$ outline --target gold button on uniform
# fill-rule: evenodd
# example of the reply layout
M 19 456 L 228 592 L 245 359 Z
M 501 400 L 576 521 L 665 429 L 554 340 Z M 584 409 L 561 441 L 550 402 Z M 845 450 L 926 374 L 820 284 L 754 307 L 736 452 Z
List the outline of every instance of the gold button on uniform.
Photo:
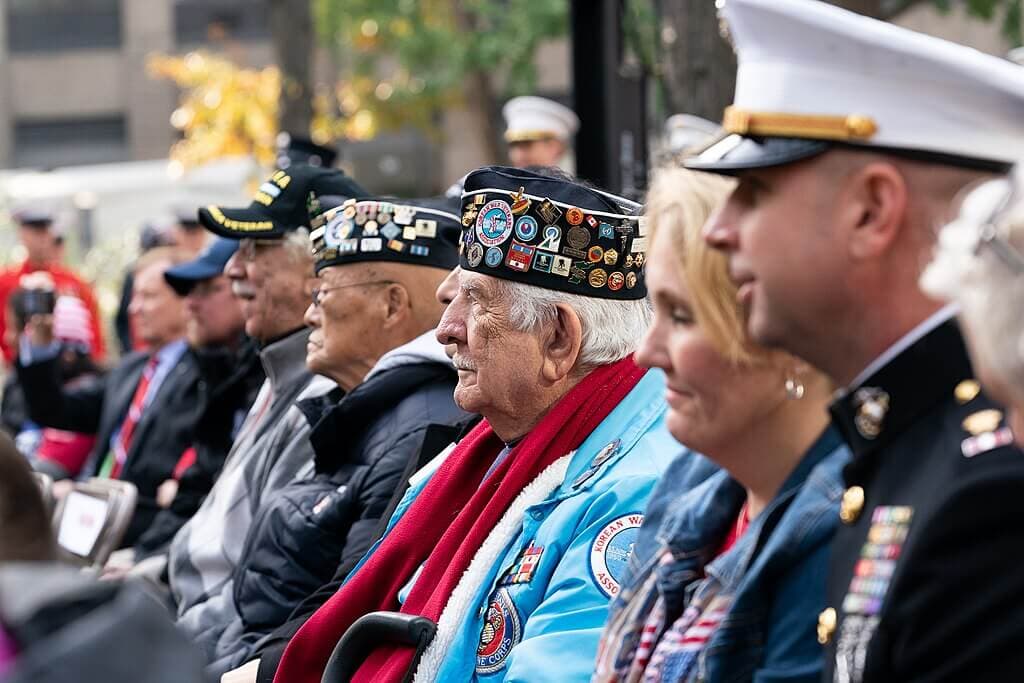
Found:
M 840 518 L 843 523 L 848 524 L 852 524 L 856 522 L 859 517 L 864 505 L 865 499 L 865 494 L 863 488 L 859 486 L 852 486 L 845 491 L 842 498 L 840 510 Z
M 988 409 L 973 413 L 963 420 L 962 425 L 963 429 L 974 436 L 981 434 L 994 431 L 998 428 L 1003 418 L 1002 412 L 995 409 Z
M 827 645 L 831 640 L 837 625 L 837 614 L 834 608 L 828 607 L 820 613 L 818 618 L 817 633 L 818 642 L 822 645 Z
M 958 403 L 965 404 L 977 397 L 981 390 L 980 384 L 976 380 L 970 379 L 961 382 L 955 387 L 954 394 Z

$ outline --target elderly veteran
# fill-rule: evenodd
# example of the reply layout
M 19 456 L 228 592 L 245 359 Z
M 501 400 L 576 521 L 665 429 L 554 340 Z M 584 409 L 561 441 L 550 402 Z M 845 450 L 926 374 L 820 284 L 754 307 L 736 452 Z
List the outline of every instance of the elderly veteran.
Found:
M 841 470 L 849 455 L 837 431 L 828 426 L 829 381 L 795 357 L 751 344 L 724 255 L 703 243 L 701 230 L 710 212 L 723 202 L 733 183 L 711 175 L 675 169 L 657 173 L 647 201 L 651 254 L 647 267 L 647 283 L 655 312 L 654 322 L 636 355 L 639 363 L 664 369 L 668 387 L 668 429 L 680 441 L 723 468 L 698 486 L 679 493 L 694 458 L 686 458 L 668 471 L 651 498 L 644 527 L 633 549 L 630 577 L 612 605 L 596 666 L 595 681 L 690 681 L 702 676 L 710 681 L 819 679 L 823 654 L 814 636 L 818 613 L 825 607 L 824 583 L 842 490 Z
M 433 293 L 457 263 L 461 229 L 457 200 L 361 200 L 326 210 L 312 221 L 313 255 L 320 282 L 305 317 L 312 330 L 307 347 L 307 367 L 338 382 L 338 388 L 325 396 L 299 403 L 313 427 L 309 437 L 314 453 L 314 476 L 290 484 L 267 499 L 250 532 L 246 554 L 235 571 L 231 619 L 195 636 L 214 662 L 210 669 L 219 674 L 247 660 L 252 644 L 289 621 L 298 621 L 283 630 L 293 635 L 304 620 L 291 614 L 302 603 L 300 614 L 308 618 L 334 591 L 322 596 L 325 583 L 340 583 L 379 536 L 414 471 L 434 456 L 456 436 L 455 425 L 468 417 L 453 401 L 457 373 L 434 333 L 443 309 Z M 276 652 L 260 653 L 262 674 L 272 676 L 284 644 Z M 326 205 L 329 198 L 319 198 L 315 204 Z
M 1024 297 L 1024 180 L 1018 167 L 1009 179 L 992 180 L 974 189 L 963 201 L 958 217 L 942 229 L 934 259 L 922 276 L 921 282 L 923 289 L 933 295 L 957 304 L 974 367 L 985 392 L 1008 407 L 1008 427 L 1002 427 L 993 433 L 996 442 L 1006 442 L 1013 438 L 1018 445 L 1024 445 L 1024 329 L 1021 324 L 1020 305 Z
M 260 358 L 267 376 L 235 437 L 217 481 L 195 515 L 178 532 L 171 542 L 168 563 L 171 596 L 176 607 L 179 627 L 192 636 L 215 624 L 223 623 L 231 610 L 232 576 L 241 556 L 252 521 L 266 494 L 312 472 L 313 453 L 309 441 L 309 426 L 295 401 L 324 394 L 336 386 L 329 378 L 315 376 L 304 365 L 309 332 L 303 321 L 303 313 L 316 283 L 308 238 L 306 202 L 309 192 L 349 196 L 364 194 L 361 188 L 339 171 L 294 164 L 286 171 L 278 170 L 257 191 L 251 206 L 240 210 L 211 206 L 200 210 L 199 219 L 210 232 L 239 241 L 237 250 L 226 263 L 224 271 L 241 306 L 247 335 L 261 345 Z
M 488 167 L 468 175 L 463 198 L 461 265 L 437 291 L 448 305 L 436 336 L 448 346 L 459 376 L 454 399 L 464 410 L 481 413 L 485 419 L 428 472 L 423 472 L 399 506 L 387 531 L 341 588 L 300 630 L 285 652 L 275 681 L 319 681 L 338 638 L 357 638 L 360 617 L 382 609 L 422 616 L 437 624 L 437 633 L 420 657 L 414 648 L 383 642 L 359 653 L 360 662 L 339 654 L 341 663 L 357 669 L 355 681 L 399 681 L 414 670 L 417 681 L 514 680 L 588 680 L 609 598 L 616 593 L 647 498 L 677 448 L 664 429 L 663 373 L 638 368 L 630 355 L 651 320 L 641 268 L 646 257 L 643 224 L 613 196 L 570 182 L 512 168 Z
M 949 218 L 952 202 L 966 185 L 1004 173 L 1024 152 L 1024 69 L 998 58 L 808 0 L 725 0 L 723 16 L 740 58 L 735 103 L 724 119 L 729 134 L 686 165 L 736 176 L 739 186 L 706 228 L 706 239 L 727 251 L 740 302 L 749 308 L 748 328 L 755 342 L 786 349 L 821 369 L 842 389 L 830 412 L 852 451 L 826 595 L 828 607 L 820 614 L 818 637 L 827 647 L 825 679 L 838 681 L 1017 680 L 1024 669 L 1024 621 L 1006 605 L 1007 596 L 1024 595 L 1024 554 L 1019 521 L 1020 493 L 1024 488 L 1024 456 L 1003 437 L 1003 409 L 980 391 L 953 310 L 925 294 L 917 281 L 934 248 L 936 228 Z

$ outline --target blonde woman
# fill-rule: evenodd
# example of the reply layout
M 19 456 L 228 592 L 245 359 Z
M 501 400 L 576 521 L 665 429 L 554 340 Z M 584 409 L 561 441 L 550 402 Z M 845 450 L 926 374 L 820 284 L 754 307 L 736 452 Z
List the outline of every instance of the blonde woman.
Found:
M 825 378 L 792 356 L 755 347 L 746 336 L 744 318 L 724 255 L 704 245 L 701 226 L 733 186 L 726 180 L 682 170 L 664 170 L 655 178 L 648 200 L 648 221 L 652 241 L 647 268 L 649 293 L 656 317 L 637 355 L 639 363 L 663 369 L 667 378 L 668 428 L 678 441 L 711 460 L 721 469 L 690 491 L 679 486 L 685 472 L 670 471 L 656 490 L 646 514 L 658 527 L 642 531 L 634 550 L 631 576 L 613 605 L 598 657 L 594 681 L 817 681 L 823 655 L 816 636 L 817 617 L 824 607 L 828 552 L 843 491 L 839 472 L 849 456 L 837 433 L 828 427 L 829 384 Z

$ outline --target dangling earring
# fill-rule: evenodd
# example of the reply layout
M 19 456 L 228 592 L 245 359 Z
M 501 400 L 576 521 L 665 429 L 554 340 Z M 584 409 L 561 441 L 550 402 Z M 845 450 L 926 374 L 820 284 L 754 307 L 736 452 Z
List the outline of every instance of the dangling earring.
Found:
M 787 377 L 785 384 L 786 397 L 791 400 L 799 400 L 804 396 L 805 388 L 802 382 L 798 379 L 794 377 Z

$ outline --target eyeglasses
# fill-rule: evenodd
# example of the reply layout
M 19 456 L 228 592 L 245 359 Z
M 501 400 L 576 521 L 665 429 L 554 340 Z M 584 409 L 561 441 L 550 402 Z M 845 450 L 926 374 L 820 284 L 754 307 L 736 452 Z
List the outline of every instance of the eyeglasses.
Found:
M 263 239 L 244 238 L 239 241 L 237 253 L 240 258 L 246 261 L 250 262 L 254 260 L 257 252 L 257 248 L 264 248 L 279 247 L 283 245 L 283 241 L 279 240 Z
M 1009 241 L 996 225 L 997 221 L 1004 216 L 1007 210 L 1017 202 L 1016 189 L 1019 180 L 1011 177 L 1009 180 L 1010 186 L 1000 203 L 996 206 L 987 220 L 979 228 L 978 240 L 975 247 L 975 254 L 979 253 L 983 248 L 988 248 L 1009 268 L 1018 273 L 1024 272 L 1024 257 Z
M 352 287 L 397 284 L 395 281 L 387 280 L 378 280 L 358 283 L 354 283 L 332 287 L 317 287 L 312 290 L 312 302 L 315 307 L 319 307 L 321 304 L 320 296 L 321 294 Z

